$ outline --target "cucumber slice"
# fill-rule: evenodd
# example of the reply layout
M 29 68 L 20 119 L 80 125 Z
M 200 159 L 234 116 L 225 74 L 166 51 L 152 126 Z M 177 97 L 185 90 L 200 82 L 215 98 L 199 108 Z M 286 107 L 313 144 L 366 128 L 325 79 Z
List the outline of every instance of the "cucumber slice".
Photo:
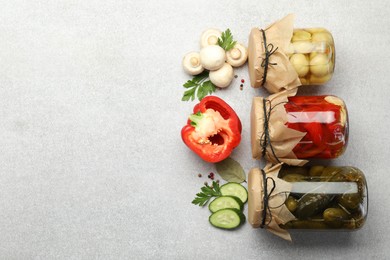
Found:
M 245 216 L 240 210 L 236 209 L 221 209 L 212 214 L 209 218 L 209 222 L 215 227 L 223 229 L 232 229 L 236 228 L 241 224 L 245 222 Z
M 246 202 L 248 198 L 248 194 L 247 190 L 243 186 L 238 183 L 231 182 L 226 184 L 225 184 L 220 187 L 221 194 L 224 196 L 234 196 L 239 198 L 242 202 L 242 203 L 246 203 Z
M 234 208 L 242 211 L 243 207 L 243 203 L 242 202 L 239 198 L 232 196 L 222 196 L 213 200 L 209 205 L 209 210 L 213 213 L 221 209 L 232 208 Z

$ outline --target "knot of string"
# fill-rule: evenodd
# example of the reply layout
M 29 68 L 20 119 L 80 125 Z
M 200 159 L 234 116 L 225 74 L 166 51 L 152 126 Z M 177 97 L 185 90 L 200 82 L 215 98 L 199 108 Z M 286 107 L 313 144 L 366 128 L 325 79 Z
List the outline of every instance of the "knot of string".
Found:
M 264 121 L 264 129 L 263 134 L 260 140 L 260 145 L 262 149 L 262 157 L 264 157 L 266 153 L 266 149 L 268 145 L 270 148 L 274 157 L 278 163 L 281 163 L 278 157 L 277 157 L 271 142 L 269 131 L 269 122 L 271 114 L 272 109 L 276 106 L 272 107 L 271 108 L 271 103 L 268 99 L 263 99 L 263 103 Z M 267 110 L 267 106 L 268 104 L 269 108 Z
M 264 46 L 265 52 L 265 57 L 264 57 L 262 62 L 261 65 L 264 69 L 262 84 L 263 87 L 266 81 L 266 80 L 268 68 L 269 65 L 277 65 L 277 63 L 271 63 L 269 60 L 271 56 L 272 55 L 277 51 L 278 47 L 274 48 L 276 47 L 271 43 L 267 44 L 266 35 L 264 30 L 262 29 L 259 30 L 262 32 Z
M 272 194 L 275 189 L 275 182 L 273 178 L 269 177 L 267 177 L 265 171 L 263 170 L 261 170 L 263 179 L 263 188 L 264 192 L 263 201 L 262 222 L 260 226 L 262 228 L 263 228 L 269 224 L 272 220 L 271 208 L 270 208 L 269 204 L 269 200 Z M 270 190 L 270 192 L 268 192 L 268 181 L 271 180 L 272 182 L 272 187 Z M 269 215 L 269 220 L 267 224 L 266 222 L 266 218 L 267 214 Z

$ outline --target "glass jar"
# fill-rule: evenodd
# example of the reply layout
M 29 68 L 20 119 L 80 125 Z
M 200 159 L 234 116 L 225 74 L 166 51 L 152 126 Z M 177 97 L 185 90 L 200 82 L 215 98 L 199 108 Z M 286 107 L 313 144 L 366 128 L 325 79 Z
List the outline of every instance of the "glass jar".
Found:
M 316 96 L 290 96 L 286 93 L 279 93 L 271 96 L 266 99 L 262 97 L 256 97 L 253 99 L 251 115 L 251 132 L 252 154 L 253 158 L 258 159 L 264 157 L 273 163 L 284 162 L 290 165 L 301 165 L 302 160 L 313 158 L 330 159 L 338 157 L 345 151 L 348 140 L 348 116 L 347 109 L 343 100 L 335 96 L 330 95 Z
M 304 85 L 318 85 L 323 84 L 330 80 L 334 72 L 335 60 L 335 47 L 333 38 L 330 32 L 323 28 L 307 28 L 303 29 L 294 29 L 288 54 L 290 62 L 296 71 L 303 86 Z
M 284 105 L 287 115 L 287 127 L 296 130 L 307 133 L 294 148 L 293 151 L 297 157 L 301 159 L 312 158 L 320 158 L 327 159 L 339 157 L 345 151 L 348 139 L 348 118 L 347 111 L 344 101 L 335 96 L 295 96 L 287 98 L 289 102 Z
M 279 173 L 279 177 L 288 182 L 292 183 L 292 189 L 285 203 L 288 209 L 297 219 L 289 222 L 281 226 L 282 228 L 293 229 L 339 229 L 354 230 L 363 226 L 366 220 L 368 205 L 367 186 L 364 174 L 358 169 L 354 167 L 319 166 L 305 167 L 301 167 L 283 166 Z
M 259 169 L 252 169 L 249 174 L 248 183 L 248 192 L 249 196 L 248 213 L 249 222 L 255 227 L 259 227 L 262 220 L 262 213 L 264 213 L 264 207 L 263 198 L 267 195 L 267 207 L 264 224 L 269 225 L 273 220 L 278 227 L 284 230 L 293 229 L 326 230 L 330 229 L 343 230 L 357 230 L 363 226 L 367 217 L 368 203 L 367 183 L 364 174 L 358 169 L 354 167 L 322 166 L 300 167 L 284 166 L 280 170 L 276 168 L 275 175 L 269 173 L 264 173 L 265 176 L 270 176 L 274 181 L 267 180 L 266 192 L 264 192 L 264 183 Z M 282 219 L 286 221 L 279 221 Z

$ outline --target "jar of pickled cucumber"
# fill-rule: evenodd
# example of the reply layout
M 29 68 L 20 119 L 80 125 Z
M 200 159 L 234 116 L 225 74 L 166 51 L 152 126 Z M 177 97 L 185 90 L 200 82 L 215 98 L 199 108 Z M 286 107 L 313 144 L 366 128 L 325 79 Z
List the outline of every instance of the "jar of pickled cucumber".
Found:
M 318 85 L 323 84 L 329 81 L 333 75 L 335 63 L 335 47 L 333 38 L 330 32 L 323 28 L 308 28 L 304 29 L 294 29 L 293 36 L 291 40 L 290 48 L 287 54 L 291 63 L 298 75 L 302 85 Z
M 281 164 L 263 169 L 251 169 L 248 180 L 248 219 L 253 227 L 271 228 L 274 233 L 286 234 L 286 229 L 332 230 L 356 230 L 362 227 L 366 221 L 368 206 L 367 184 L 364 174 L 358 169 L 354 167 L 325 166 L 293 167 Z
M 343 100 L 335 96 L 330 95 L 316 96 L 284 96 L 280 94 L 274 94 L 268 98 L 256 97 L 253 99 L 251 119 L 252 143 L 252 154 L 255 159 L 259 159 L 264 156 L 267 160 L 277 163 L 286 159 L 303 159 L 316 158 L 329 159 L 338 157 L 345 151 L 348 139 L 348 118 L 347 109 Z M 285 160 L 284 162 L 291 164 Z

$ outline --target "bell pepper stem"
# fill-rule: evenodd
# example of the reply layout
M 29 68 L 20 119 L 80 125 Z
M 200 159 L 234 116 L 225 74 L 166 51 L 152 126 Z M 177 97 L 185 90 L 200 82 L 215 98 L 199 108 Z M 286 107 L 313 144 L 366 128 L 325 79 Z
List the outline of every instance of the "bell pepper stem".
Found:
M 197 114 L 193 114 L 189 116 L 189 120 L 191 121 L 191 125 L 195 127 L 199 124 L 199 123 L 204 117 L 204 115 L 200 112 L 195 113 Z

